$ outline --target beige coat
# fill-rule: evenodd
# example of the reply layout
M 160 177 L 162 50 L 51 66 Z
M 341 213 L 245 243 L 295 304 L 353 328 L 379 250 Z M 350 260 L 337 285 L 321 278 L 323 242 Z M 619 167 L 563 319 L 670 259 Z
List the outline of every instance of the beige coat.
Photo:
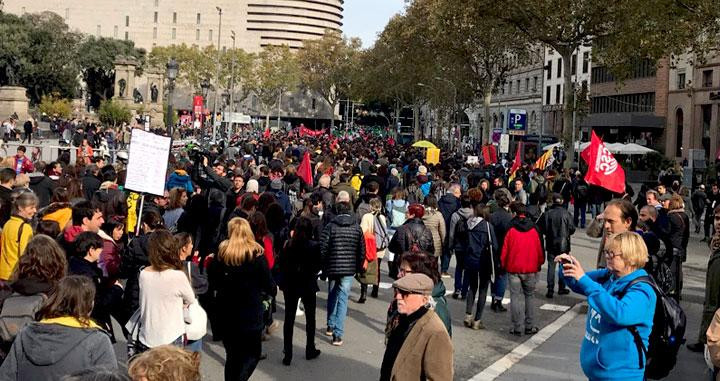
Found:
M 586 233 L 589 237 L 596 238 L 602 238 L 599 249 L 596 262 L 597 268 L 606 268 L 606 260 L 604 255 L 604 251 L 605 241 L 606 237 L 604 233 L 603 223 L 599 218 L 594 218 L 587 227 Z
M 706 332 L 707 344 L 708 349 L 711 360 L 714 366 L 720 368 L 720 308 L 715 313 L 713 317 L 712 321 L 709 327 Z M 720 381 L 720 372 L 715 380 Z
M 408 335 L 394 363 L 390 379 L 394 381 L 417 380 L 424 379 L 430 381 L 453 381 L 453 345 L 445 327 L 440 319 L 433 310 L 429 310 L 425 315 L 418 320 Z
M 434 256 L 439 257 L 442 253 L 442 246 L 445 241 L 446 231 L 445 222 L 441 213 L 437 210 L 427 208 L 422 219 L 425 225 L 430 231 L 432 235 L 434 243 Z

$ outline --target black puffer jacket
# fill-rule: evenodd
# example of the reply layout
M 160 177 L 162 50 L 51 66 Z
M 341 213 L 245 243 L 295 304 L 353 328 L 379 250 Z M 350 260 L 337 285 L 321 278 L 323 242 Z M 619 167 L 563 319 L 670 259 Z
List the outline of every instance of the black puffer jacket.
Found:
M 388 249 L 399 256 L 410 250 L 414 243 L 416 243 L 420 250 L 430 253 L 434 253 L 434 242 L 431 231 L 426 227 L 421 218 L 413 218 L 406 221 L 403 225 L 399 227 L 389 243 Z
M 324 275 L 330 277 L 354 276 L 359 270 L 365 257 L 365 243 L 363 233 L 355 218 L 349 214 L 341 214 L 336 217 L 324 228 L 321 236 L 320 245 L 321 261 Z
M 549 260 L 562 253 L 569 253 L 571 249 L 571 236 L 575 231 L 575 227 L 570 213 L 560 205 L 553 205 L 541 216 L 538 222 L 538 227 L 545 237 L 545 248 Z
M 128 319 L 139 307 L 139 273 L 142 268 L 150 265 L 149 260 L 148 252 L 149 234 L 143 234 L 133 239 L 130 243 L 127 251 L 123 257 L 121 267 L 121 271 L 123 275 L 127 280 L 123 300 L 124 311 Z

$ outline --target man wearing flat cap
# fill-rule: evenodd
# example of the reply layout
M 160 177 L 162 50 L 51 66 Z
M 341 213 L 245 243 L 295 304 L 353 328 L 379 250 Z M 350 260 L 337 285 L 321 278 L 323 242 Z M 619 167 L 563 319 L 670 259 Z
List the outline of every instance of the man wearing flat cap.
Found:
M 453 348 L 451 340 L 442 322 L 430 306 L 431 294 L 434 285 L 432 279 L 425 274 L 411 273 L 397 280 L 393 284 L 400 320 L 399 324 L 389 336 L 382 364 L 380 381 L 401 380 L 453 380 Z

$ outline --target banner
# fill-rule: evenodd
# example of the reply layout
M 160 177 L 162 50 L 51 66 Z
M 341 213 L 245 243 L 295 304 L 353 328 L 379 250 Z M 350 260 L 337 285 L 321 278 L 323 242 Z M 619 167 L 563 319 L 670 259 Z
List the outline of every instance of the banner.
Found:
M 491 164 L 495 164 L 497 161 L 497 151 L 494 145 L 486 145 L 482 147 L 482 154 L 484 162 L 486 165 Z
M 426 163 L 429 164 L 438 164 L 440 161 L 440 149 L 436 148 L 429 148 L 427 149 L 426 158 Z
M 203 120 L 203 106 L 204 104 L 203 97 L 197 95 L 193 97 L 193 110 L 194 120 Z
M 303 156 L 303 160 L 297 170 L 297 176 L 301 178 L 308 186 L 313 187 L 313 180 L 310 160 L 310 156 L 308 151 L 306 151 Z
M 509 181 L 513 181 L 516 175 L 517 171 L 521 168 L 522 164 L 522 159 L 523 143 L 518 141 L 517 148 L 515 159 L 511 168 L 510 171 Z
M 625 174 L 623 169 L 614 157 L 606 147 L 603 141 L 592 130 L 591 142 L 589 146 L 581 153 L 581 157 L 585 160 L 588 165 L 588 170 L 585 179 L 587 183 L 599 186 L 607 189 L 613 192 L 621 194 L 625 194 Z
M 317 131 L 309 129 L 303 126 L 299 126 L 299 135 L 302 137 L 306 136 L 315 137 L 321 136 L 326 132 L 323 130 L 317 130 Z

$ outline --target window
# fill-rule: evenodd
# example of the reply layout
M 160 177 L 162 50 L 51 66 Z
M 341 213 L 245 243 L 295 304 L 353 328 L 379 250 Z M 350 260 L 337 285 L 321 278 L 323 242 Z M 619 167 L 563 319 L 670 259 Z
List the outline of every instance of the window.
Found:
M 650 113 L 655 111 L 655 93 L 638 93 L 636 94 L 628 94 L 608 96 L 594 97 L 591 100 L 591 113 L 607 113 L 630 112 L 635 112 Z
M 171 37 L 173 40 L 176 39 L 176 28 L 172 28 L 171 33 Z
M 158 13 L 156 10 L 154 13 L 154 23 L 158 23 Z
M 159 6 L 159 0 L 155 0 L 154 2 L 154 6 L 157 7 Z
M 153 27 L 153 39 L 157 39 L 157 27 Z
M 686 74 L 684 73 L 678 73 L 677 78 L 677 88 L 679 89 L 683 89 L 685 88 L 686 78 Z
M 173 24 L 176 24 L 177 22 L 177 13 L 175 12 L 173 12 Z
M 525 91 L 528 92 L 530 91 L 530 78 L 526 78 L 525 81 Z
M 572 55 L 571 70 L 571 75 L 575 75 L 577 70 L 577 55 L 575 54 Z
M 683 112 L 681 108 L 676 111 L 676 148 L 675 157 L 682 157 L 683 125 Z
M 713 83 L 712 78 L 713 71 L 711 70 L 704 70 L 702 74 L 702 83 L 703 87 L 712 87 Z
M 551 88 L 552 87 L 548 86 L 546 88 L 546 99 L 545 104 L 548 105 L 550 104 L 551 92 Z
M 520 89 L 521 81 L 518 79 L 516 82 L 516 93 L 518 94 L 520 93 Z
M 68 21 L 70 17 L 70 10 L 69 8 L 65 8 L 65 20 Z
M 562 58 L 558 58 L 557 63 L 557 76 L 559 79 L 562 75 Z
M 533 80 L 533 90 L 534 92 L 538 91 L 538 78 L 536 75 Z
M 195 37 L 196 41 L 199 41 L 200 39 L 200 29 L 196 29 Z
M 130 25 L 130 17 L 128 16 L 126 16 L 125 23 L 126 27 L 129 27 Z
M 562 94 L 561 85 L 559 84 L 556 85 L 555 104 L 560 104 L 561 102 L 561 92 Z
M 96 34 L 99 38 L 101 35 L 101 25 L 97 25 L 96 28 Z
M 512 81 L 509 81 L 508 84 L 508 95 L 511 95 L 513 91 L 513 85 Z
M 26 12 L 26 7 L 21 7 L 21 14 L 25 14 Z
M 312 109 L 315 110 L 316 108 L 316 100 L 314 97 L 312 100 Z
M 213 30 L 211 29 L 210 28 L 208 36 L 208 40 L 212 42 L 213 40 Z
M 550 80 L 552 75 L 552 61 L 548 61 L 547 64 L 546 68 L 547 72 L 547 79 Z
M 584 52 L 583 54 L 582 73 L 588 73 L 589 67 L 589 52 Z
M 196 18 L 196 24 L 199 25 L 201 24 L 201 14 L 199 13 L 197 13 Z
M 129 40 L 129 32 L 126 31 L 124 34 L 124 38 L 125 40 Z
M 113 37 L 117 39 L 118 37 L 118 26 L 116 25 L 114 26 Z

